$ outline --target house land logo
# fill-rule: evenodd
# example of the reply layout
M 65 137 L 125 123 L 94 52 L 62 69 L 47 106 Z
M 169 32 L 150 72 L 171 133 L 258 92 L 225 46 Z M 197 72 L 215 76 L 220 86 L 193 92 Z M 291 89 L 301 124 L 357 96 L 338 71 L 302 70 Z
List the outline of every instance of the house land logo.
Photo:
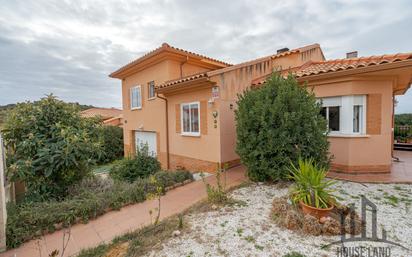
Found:
M 336 257 L 391 257 L 391 246 L 401 247 L 406 250 L 410 250 L 399 243 L 387 240 L 387 231 L 382 228 L 381 238 L 379 238 L 377 228 L 377 209 L 376 205 L 364 196 L 361 197 L 361 219 L 363 223 L 360 236 L 356 236 L 354 232 L 355 222 L 355 217 L 354 204 L 350 205 L 351 212 L 350 217 L 351 229 L 350 238 L 346 237 L 345 226 L 345 218 L 342 213 L 340 217 L 341 235 L 341 240 L 329 244 L 328 247 L 333 245 L 342 244 L 336 248 Z M 345 246 L 344 243 L 350 243 L 353 242 L 369 242 L 382 243 L 388 245 L 383 247 L 369 246 Z M 367 235 L 366 226 L 367 211 L 371 210 L 371 227 L 372 231 L 370 236 Z

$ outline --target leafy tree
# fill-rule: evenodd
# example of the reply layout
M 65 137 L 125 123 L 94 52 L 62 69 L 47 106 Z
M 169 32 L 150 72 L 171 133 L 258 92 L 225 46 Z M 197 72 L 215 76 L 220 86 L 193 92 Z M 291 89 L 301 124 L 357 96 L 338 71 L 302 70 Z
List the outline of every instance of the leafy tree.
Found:
M 100 155 L 97 156 L 97 163 L 106 163 L 111 162 L 124 156 L 124 152 L 123 141 L 123 129 L 118 127 L 112 126 L 101 126 L 97 131 L 101 148 Z
M 403 114 L 396 114 L 395 117 L 395 125 L 412 125 L 412 113 L 407 113 Z
M 40 197 L 59 197 L 63 195 L 68 186 L 80 180 L 90 173 L 90 166 L 94 161 L 92 157 L 100 148 L 96 128 L 102 125 L 96 120 L 88 118 L 81 118 L 78 105 L 65 103 L 54 96 L 50 95 L 35 102 L 27 102 L 18 104 L 8 113 L 3 132 L 6 145 L 9 150 L 8 164 L 9 164 L 8 175 L 14 180 L 19 180 L 25 183 L 28 195 Z
M 248 168 L 248 176 L 253 180 L 262 181 L 269 180 L 274 181 L 286 179 L 289 173 L 288 169 L 291 163 L 297 165 L 299 158 L 307 159 L 311 158 L 320 166 L 326 167 L 329 163 L 327 134 L 326 136 L 327 126 L 325 119 L 320 115 L 320 106 L 313 93 L 298 84 L 291 74 L 286 79 L 275 73 L 261 88 L 254 90 L 246 90 L 243 95 L 239 95 L 238 108 L 235 113 L 237 136 L 237 143 L 236 150 L 242 161 Z

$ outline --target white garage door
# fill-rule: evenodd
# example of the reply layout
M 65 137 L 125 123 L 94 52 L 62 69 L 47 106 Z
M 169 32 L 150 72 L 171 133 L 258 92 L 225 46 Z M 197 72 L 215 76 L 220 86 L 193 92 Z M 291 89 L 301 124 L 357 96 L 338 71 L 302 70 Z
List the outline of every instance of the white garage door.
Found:
M 145 145 L 147 144 L 149 153 L 152 156 L 157 156 L 157 147 L 156 136 L 156 132 L 138 131 L 136 131 L 135 134 L 135 142 L 136 148 L 141 148 Z

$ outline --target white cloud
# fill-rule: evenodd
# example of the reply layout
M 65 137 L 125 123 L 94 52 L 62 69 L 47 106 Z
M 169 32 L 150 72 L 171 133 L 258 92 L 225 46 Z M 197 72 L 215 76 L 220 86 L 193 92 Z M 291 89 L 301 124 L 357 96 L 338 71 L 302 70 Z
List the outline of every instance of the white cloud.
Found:
M 412 51 L 410 44 L 412 36 L 409 32 L 412 19 L 408 13 L 412 6 L 411 1 L 348 1 L 344 0 L 328 1 L 313 0 L 299 1 L 295 0 L 273 1 L 268 0 L 254 1 L 228 1 L 212 0 L 208 1 L 172 0 L 156 1 L 78 0 L 68 1 L 41 0 L 31 1 L 16 0 L 3 3 L 0 7 L 0 99 L 0 104 L 35 99 L 45 94 L 52 92 L 67 100 L 103 106 L 121 106 L 120 82 L 106 77 L 110 72 L 142 54 L 157 47 L 163 42 L 229 62 L 235 63 L 270 54 L 283 47 L 293 48 L 317 42 L 322 45 L 327 58 L 342 58 L 347 51 L 358 50 L 361 55 L 366 55 Z M 400 98 L 399 108 L 404 112 L 412 112 L 412 95 Z

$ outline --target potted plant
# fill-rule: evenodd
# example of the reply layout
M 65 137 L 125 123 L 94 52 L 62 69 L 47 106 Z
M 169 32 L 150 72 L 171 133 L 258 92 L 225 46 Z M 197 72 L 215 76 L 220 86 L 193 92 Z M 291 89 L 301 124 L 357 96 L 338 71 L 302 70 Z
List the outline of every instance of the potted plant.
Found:
M 313 159 L 303 160 L 299 159 L 297 168 L 295 165 L 291 164 L 290 173 L 289 177 L 296 183 L 291 188 L 291 200 L 295 203 L 299 204 L 303 212 L 319 219 L 323 217 L 327 217 L 334 207 L 336 201 L 333 195 L 333 190 L 331 187 L 335 182 L 331 180 L 325 180 L 327 171 L 326 169 L 315 164 Z

